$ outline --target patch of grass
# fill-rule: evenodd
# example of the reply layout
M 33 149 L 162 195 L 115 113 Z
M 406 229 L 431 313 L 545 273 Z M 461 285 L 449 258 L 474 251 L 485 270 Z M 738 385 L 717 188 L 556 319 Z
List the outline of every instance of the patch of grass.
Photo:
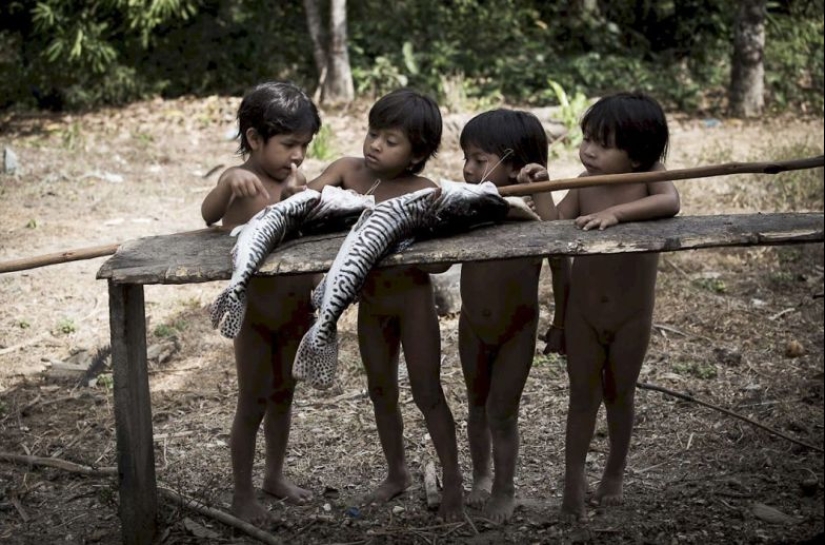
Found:
M 64 147 L 69 150 L 75 150 L 83 147 L 85 136 L 82 130 L 80 122 L 75 121 L 68 125 L 61 133 L 61 139 Z
M 30 229 L 35 229 L 38 227 L 38 223 L 36 219 L 32 218 L 26 223 L 25 228 Z
M 112 390 L 114 385 L 113 374 L 111 373 L 102 373 L 97 377 L 96 384 L 100 387 L 107 390 Z
M 674 373 L 685 376 L 690 376 L 701 379 L 706 380 L 712 379 L 718 377 L 718 372 L 714 364 L 694 362 L 680 362 L 673 363 L 672 369 Z
M 71 318 L 62 318 L 57 325 L 57 332 L 68 335 L 73 333 L 77 331 L 77 327 Z
M 180 333 L 185 331 L 188 327 L 188 322 L 181 318 L 176 318 L 169 323 L 159 324 L 154 328 L 153 333 L 156 337 L 163 338 L 167 338 L 176 336 Z
M 777 271 L 769 273 L 768 279 L 769 283 L 779 288 L 787 287 L 794 283 L 797 278 L 797 276 L 791 272 L 787 271 Z
M 750 179 L 737 177 L 731 184 L 732 190 L 741 196 L 741 201 L 749 206 L 758 210 L 784 212 L 809 211 L 822 211 L 824 206 L 825 192 L 823 185 L 823 168 L 790 171 L 777 174 L 760 174 Z M 779 161 L 804 158 L 823 154 L 823 147 L 821 143 L 814 143 L 808 140 L 769 146 L 752 158 L 751 161 L 764 161 L 768 160 Z
M 30 322 L 24 319 L 20 319 L 22 320 L 18 320 L 17 325 L 20 329 L 29 329 L 31 326 Z
M 554 377 L 559 376 L 565 372 L 566 368 L 566 361 L 564 357 L 554 353 L 549 354 L 541 354 L 534 356 L 533 363 L 534 367 L 539 368 L 539 367 L 548 369 Z
M 719 278 L 700 278 L 693 280 L 693 284 L 698 287 L 717 294 L 721 294 L 726 293 L 727 287 L 724 281 Z

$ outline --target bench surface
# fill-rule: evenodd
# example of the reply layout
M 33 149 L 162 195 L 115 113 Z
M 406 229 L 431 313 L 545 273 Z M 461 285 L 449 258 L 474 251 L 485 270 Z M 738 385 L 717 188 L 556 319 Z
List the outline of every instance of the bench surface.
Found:
M 603 254 L 634 252 L 665 252 L 718 247 L 823 242 L 823 213 L 771 213 L 705 216 L 682 216 L 660 220 L 619 224 L 603 231 L 581 231 L 569 220 L 549 222 L 510 222 L 478 228 L 459 235 L 416 242 L 402 253 L 388 255 L 378 266 L 429 263 L 454 263 L 535 256 Z M 235 240 L 226 229 L 215 228 L 194 232 L 141 238 L 124 243 L 99 271 L 97 278 L 125 284 L 177 284 L 227 280 L 233 274 L 230 252 Z M 346 232 L 307 237 L 286 241 L 271 254 L 259 270 L 259 275 L 270 275 L 324 272 L 331 266 Z

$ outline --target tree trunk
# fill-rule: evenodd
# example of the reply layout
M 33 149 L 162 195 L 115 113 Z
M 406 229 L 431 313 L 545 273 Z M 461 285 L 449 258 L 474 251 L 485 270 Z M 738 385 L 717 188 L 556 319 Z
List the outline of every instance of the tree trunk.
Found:
M 308 29 L 313 45 L 313 55 L 319 75 L 319 88 L 323 87 L 327 65 L 326 40 L 322 19 L 318 3 L 318 0 L 304 0 L 304 5 L 306 13 Z
M 328 57 L 326 78 L 323 85 L 323 102 L 332 103 L 348 102 L 354 99 L 354 87 L 348 53 L 347 21 L 346 12 L 346 0 L 331 0 L 331 37 Z
M 738 117 L 753 117 L 761 115 L 764 107 L 764 66 L 763 62 L 765 39 L 766 0 L 741 0 L 734 32 L 734 46 L 729 97 L 731 114 Z

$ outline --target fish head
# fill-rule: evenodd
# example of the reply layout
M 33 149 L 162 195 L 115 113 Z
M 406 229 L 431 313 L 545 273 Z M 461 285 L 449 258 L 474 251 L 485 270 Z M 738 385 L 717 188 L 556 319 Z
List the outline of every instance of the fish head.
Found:
M 373 208 L 375 204 L 375 198 L 371 195 L 363 195 L 337 186 L 327 185 L 321 190 L 319 203 L 310 212 L 301 229 L 303 234 L 317 234 L 348 229 L 354 223 L 364 210 Z
M 460 232 L 484 224 L 500 222 L 506 217 L 509 209 L 509 204 L 499 193 L 498 189 L 492 182 L 486 181 L 479 184 L 473 184 L 441 180 L 442 193 L 435 206 L 437 221 L 434 231 L 440 233 Z

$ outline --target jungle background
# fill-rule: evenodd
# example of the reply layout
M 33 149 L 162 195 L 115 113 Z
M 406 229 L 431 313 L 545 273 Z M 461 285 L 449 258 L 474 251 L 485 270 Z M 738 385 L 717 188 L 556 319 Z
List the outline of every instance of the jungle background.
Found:
M 557 179 L 578 175 L 576 122 L 594 98 L 619 89 L 640 89 L 655 95 L 667 109 L 672 136 L 668 168 L 807 157 L 823 153 L 823 1 L 595 1 L 458 0 L 378 1 L 102 0 L 95 2 L 12 0 L 0 3 L 0 262 L 202 227 L 199 204 L 223 168 L 238 163 L 235 115 L 243 91 L 263 79 L 292 78 L 319 99 L 324 124 L 302 168 L 310 178 L 340 154 L 359 154 L 370 103 L 382 93 L 407 84 L 433 94 L 442 106 L 445 123 L 444 144 L 425 174 L 460 180 L 462 159 L 457 137 L 464 122 L 479 111 L 498 106 L 528 108 L 539 116 L 551 137 L 551 171 Z M 416 479 L 412 490 L 385 507 L 364 509 L 357 499 L 383 479 L 383 464 L 357 349 L 353 308 L 343 315 L 341 383 L 327 393 L 298 389 L 288 465 L 289 476 L 316 493 L 315 502 L 299 508 L 266 499 L 278 519 L 272 538 L 298 545 L 321 543 L 771 543 L 804 543 L 823 532 L 823 248 L 821 244 L 673 252 L 662 256 L 654 332 L 641 380 L 705 401 L 765 425 L 767 430 L 705 406 L 642 389 L 623 508 L 590 511 L 586 525 L 569 525 L 558 518 L 567 391 L 563 360 L 537 353 L 521 409 L 522 449 L 517 480 L 519 506 L 513 523 L 496 527 L 471 510 L 465 523 L 442 525 L 427 507 L 421 476 L 435 455 L 405 381 L 402 396 L 409 460 Z M 116 457 L 106 287 L 94 277 L 105 257 L 0 274 L 0 543 L 120 543 Z M 231 344 L 209 328 L 208 307 L 224 285 L 146 286 L 150 379 L 159 483 L 215 509 L 227 511 L 231 493 L 228 439 L 236 387 Z M 685 215 L 823 211 L 823 170 L 817 169 L 770 176 L 729 176 L 678 182 Z M 158 543 L 252 543 L 253 538 L 201 514 L 162 499 Z M 462 466 L 469 480 L 464 389 L 457 357 L 455 312 L 441 315 L 445 391 L 457 422 Z M 734 78 L 743 26 L 763 30 L 757 110 L 735 108 Z M 592 484 L 598 479 L 606 451 L 606 429 L 602 420 L 587 463 Z M 548 271 L 542 279 L 542 332 L 553 313 Z M 88 475 L 34 463 L 43 458 L 92 468 Z M 742 6 L 755 7 L 763 17 L 754 23 Z M 329 83 L 346 75 L 348 69 L 351 88 Z

